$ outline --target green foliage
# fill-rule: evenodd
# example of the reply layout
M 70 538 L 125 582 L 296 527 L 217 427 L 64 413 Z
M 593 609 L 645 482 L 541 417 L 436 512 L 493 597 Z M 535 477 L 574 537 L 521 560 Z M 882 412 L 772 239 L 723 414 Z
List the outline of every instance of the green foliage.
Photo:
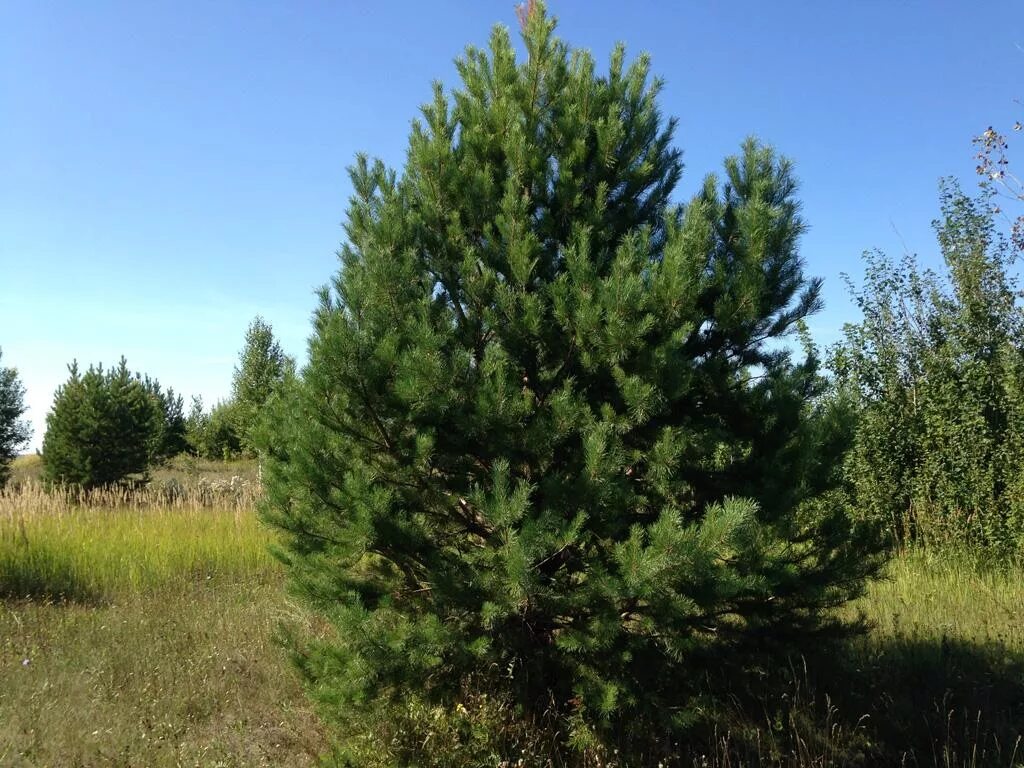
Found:
M 243 452 L 243 446 L 241 438 L 239 424 L 241 420 L 238 416 L 236 402 L 228 400 L 217 404 L 210 412 L 207 440 L 207 448 L 206 457 L 225 460 L 238 456 Z
M 209 413 L 204 411 L 201 398 L 195 397 L 186 422 L 186 438 L 190 452 L 197 456 L 208 459 L 225 461 L 238 456 L 242 453 L 242 446 L 239 434 L 239 420 L 236 403 L 232 400 L 218 402 Z
M 130 372 L 123 357 L 116 368 L 104 369 L 102 365 L 92 366 L 82 375 L 75 362 L 69 367 L 70 379 L 58 388 L 51 411 L 47 417 L 47 428 L 43 444 L 45 475 L 48 482 L 90 488 L 146 479 L 150 466 L 164 459 L 182 446 L 184 427 L 181 398 L 174 395 L 173 390 L 163 391 L 158 382 Z
M 231 397 L 216 404 L 208 413 L 204 411 L 202 398 L 194 398 L 188 416 L 182 419 L 182 444 L 194 455 L 209 459 L 227 460 L 243 455 L 254 456 L 256 451 L 254 436 L 267 402 L 286 377 L 294 372 L 294 361 L 283 353 L 279 343 L 275 339 L 270 325 L 257 315 L 248 328 L 245 343 L 234 372 Z
M 412 703 L 426 707 L 493 696 L 522 720 L 545 724 L 563 763 L 620 749 L 649 765 L 696 716 L 704 668 L 776 643 L 792 649 L 844 628 L 830 609 L 857 595 L 879 565 L 872 531 L 853 522 L 829 461 L 843 448 L 839 406 L 823 399 L 815 355 L 796 356 L 784 342 L 819 305 L 819 283 L 804 276 L 796 245 L 803 229 L 790 163 L 751 139 L 686 206 L 668 205 L 682 166 L 672 140 L 675 122 L 661 118 L 646 56 L 628 65 L 621 47 L 602 76 L 588 53 L 571 50 L 553 36 L 554 23 L 538 8 L 525 24 L 526 61 L 518 62 L 507 31 L 495 28 L 488 53 L 471 48 L 457 64 L 463 85 L 449 100 L 439 85 L 412 131 L 404 173 L 358 158 L 338 278 L 322 291 L 307 368 L 279 392 L 265 436 L 267 497 L 264 515 L 284 533 L 283 554 L 295 591 L 333 623 L 336 634 L 297 653 L 313 694 L 346 743 L 371 741 L 382 756 L 394 747 L 372 725 Z
M 31 436 L 31 429 L 27 421 L 21 418 L 26 410 L 24 399 L 25 390 L 18 377 L 17 370 L 0 366 L 0 488 L 4 487 L 9 476 L 11 462 L 18 453 L 19 449 L 26 444 Z
M 159 462 L 164 461 L 187 451 L 189 447 L 187 436 L 186 418 L 184 412 L 184 401 L 181 395 L 176 395 L 172 387 L 164 391 L 158 381 L 147 376 L 143 380 L 143 386 L 157 404 L 159 415 L 156 428 L 151 439 L 150 451 L 151 461 Z
M 273 334 L 272 327 L 257 315 L 247 330 L 245 344 L 233 376 L 231 406 L 238 440 L 243 450 L 249 454 L 254 454 L 253 433 L 268 399 L 289 371 L 294 370 L 294 362 L 286 356 Z
M 867 270 L 862 289 L 853 291 L 864 319 L 845 328 L 845 340 L 833 350 L 832 363 L 842 395 L 860 412 L 854 447 L 846 465 L 860 508 L 889 525 L 894 538 L 1019 547 L 1024 539 L 1024 389 L 1024 316 L 1012 272 L 1013 250 L 994 228 L 989 193 L 976 200 L 964 195 L 953 181 L 942 184 L 942 217 L 934 223 L 946 269 L 943 276 L 922 268 L 910 255 L 897 264 L 880 254 L 866 254 Z
M 206 448 L 207 435 L 209 427 L 210 415 L 204 410 L 203 399 L 199 396 L 193 396 L 188 414 L 185 419 L 185 437 L 190 454 L 204 458 L 209 458 Z

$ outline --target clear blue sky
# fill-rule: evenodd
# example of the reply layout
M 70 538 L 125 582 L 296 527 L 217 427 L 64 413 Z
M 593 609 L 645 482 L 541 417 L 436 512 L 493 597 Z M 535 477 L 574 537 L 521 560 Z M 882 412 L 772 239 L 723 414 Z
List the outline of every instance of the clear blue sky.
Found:
M 226 395 L 246 326 L 258 312 L 270 320 L 288 352 L 303 360 L 314 289 L 333 275 L 348 191 L 345 169 L 358 150 L 401 164 L 410 120 L 430 94 L 431 79 L 454 83 L 453 59 L 469 43 L 484 44 L 494 22 L 516 26 L 512 0 L 438 0 L 415 2 L 60 2 L 9 0 L 0 3 L 0 341 L 4 365 L 16 366 L 26 387 L 39 446 L 54 388 L 65 379 L 68 361 L 113 363 L 124 353 L 131 366 L 208 403 Z M 839 273 L 858 273 L 860 253 L 874 247 L 936 259 L 930 223 L 937 210 L 936 179 L 951 173 L 974 185 L 971 138 L 990 124 L 1008 128 L 1024 111 L 1024 6 L 1020 0 L 981 3 L 941 0 L 619 2 L 551 0 L 563 38 L 604 60 L 616 40 L 652 54 L 655 72 L 667 79 L 662 108 L 680 120 L 677 142 L 685 151 L 686 172 L 677 194 L 687 198 L 748 133 L 772 143 L 796 161 L 810 231 L 802 245 L 810 272 L 825 277 L 827 307 L 811 328 L 820 341 L 830 342 L 853 313 Z

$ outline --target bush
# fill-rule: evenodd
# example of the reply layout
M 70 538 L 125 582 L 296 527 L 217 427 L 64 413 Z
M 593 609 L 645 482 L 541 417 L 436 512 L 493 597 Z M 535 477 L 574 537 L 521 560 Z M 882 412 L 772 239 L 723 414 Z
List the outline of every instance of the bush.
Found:
M 338 278 L 321 295 L 307 369 L 279 393 L 265 437 L 266 518 L 281 529 L 292 585 L 337 629 L 328 641 L 300 640 L 295 652 L 321 710 L 338 727 L 342 756 L 374 751 L 384 761 L 446 766 L 460 742 L 445 725 L 445 739 L 400 758 L 381 720 L 399 722 L 408 708 L 474 706 L 486 693 L 520 722 L 537 723 L 554 764 L 571 764 L 615 750 L 651 765 L 699 714 L 705 666 L 823 639 L 845 629 L 830 609 L 857 595 L 878 564 L 873 534 L 853 522 L 832 468 L 842 446 L 841 417 L 826 400 L 814 355 L 799 357 L 782 344 L 819 305 L 819 283 L 804 276 L 796 245 L 803 229 L 790 164 L 753 140 L 685 206 L 668 205 L 682 166 L 643 56 L 627 68 L 617 48 L 606 76 L 595 76 L 593 59 L 553 38 L 553 24 L 537 5 L 525 23 L 526 61 L 518 63 L 507 32 L 495 29 L 489 54 L 470 48 L 458 65 L 463 84 L 450 102 L 439 86 L 412 132 L 404 173 L 358 159 Z M 501 741 L 465 735 L 482 750 Z
M 922 268 L 912 256 L 895 265 L 882 254 L 867 254 L 868 267 L 863 287 L 853 291 L 864 319 L 845 328 L 845 340 L 833 350 L 832 363 L 840 392 L 856 407 L 860 419 L 846 469 L 862 510 L 888 525 L 893 538 L 1017 549 L 1024 543 L 1024 395 L 1024 315 L 1011 269 L 1015 252 L 994 228 L 990 192 L 975 201 L 950 181 L 942 185 L 942 216 L 935 224 L 946 269 L 944 276 Z

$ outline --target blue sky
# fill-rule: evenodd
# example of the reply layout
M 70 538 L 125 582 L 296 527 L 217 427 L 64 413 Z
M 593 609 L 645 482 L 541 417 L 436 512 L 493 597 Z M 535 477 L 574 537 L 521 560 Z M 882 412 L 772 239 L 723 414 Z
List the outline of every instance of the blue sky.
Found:
M 345 168 L 359 150 L 401 165 L 410 121 L 430 94 L 431 79 L 455 83 L 453 60 L 468 43 L 485 44 L 493 23 L 516 26 L 512 1 L 352 2 L 62 2 L 8 0 L 0 4 L 0 343 L 3 364 L 19 368 L 39 446 L 54 388 L 65 379 L 69 361 L 112 363 L 125 354 L 131 366 L 208 403 L 226 395 L 246 326 L 257 312 L 271 322 L 288 352 L 303 360 L 315 288 L 333 275 L 349 188 Z M 560 36 L 604 61 L 616 40 L 652 55 L 654 71 L 666 79 L 663 112 L 677 117 L 686 170 L 676 195 L 683 200 L 751 133 L 795 159 L 810 229 L 801 247 L 811 273 L 825 277 L 827 309 L 811 325 L 816 338 L 827 344 L 854 314 L 839 273 L 859 273 L 860 252 L 868 248 L 918 252 L 926 262 L 937 258 L 930 222 L 937 212 L 937 178 L 953 174 L 974 185 L 971 138 L 990 124 L 1008 129 L 1024 110 L 1024 3 L 900 0 L 654 3 L 552 0 Z

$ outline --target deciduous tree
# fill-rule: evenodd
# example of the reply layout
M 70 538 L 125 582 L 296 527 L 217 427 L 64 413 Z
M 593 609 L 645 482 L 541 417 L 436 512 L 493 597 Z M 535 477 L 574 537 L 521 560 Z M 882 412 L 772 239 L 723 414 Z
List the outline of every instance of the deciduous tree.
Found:
M 934 223 L 945 267 L 941 274 L 924 268 L 909 254 L 899 264 L 879 253 L 866 254 L 867 270 L 862 286 L 850 285 L 863 318 L 846 326 L 844 341 L 834 348 L 832 362 L 840 391 L 856 406 L 859 416 L 854 445 L 846 465 L 860 508 L 888 525 L 895 539 L 919 539 L 958 544 L 969 542 L 1017 549 L 1024 541 L 1024 480 L 1020 471 L 1024 458 L 1024 314 L 1013 269 L 1016 248 L 996 228 L 991 186 L 977 198 L 968 197 L 954 181 L 944 181 L 941 190 L 942 216 Z

